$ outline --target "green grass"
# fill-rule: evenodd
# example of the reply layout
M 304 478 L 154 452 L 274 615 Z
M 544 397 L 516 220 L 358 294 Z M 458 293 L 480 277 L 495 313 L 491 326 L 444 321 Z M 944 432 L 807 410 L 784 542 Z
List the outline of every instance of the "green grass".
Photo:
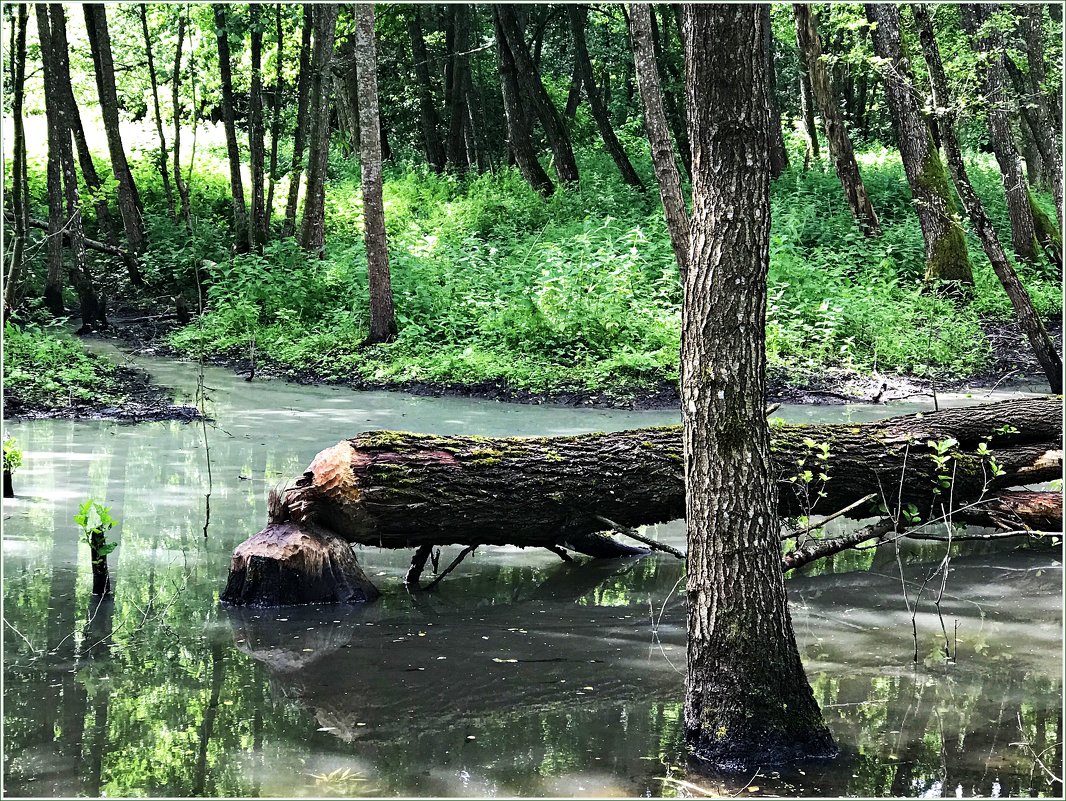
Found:
M 71 336 L 53 328 L 45 329 L 29 325 L 19 328 L 8 323 L 4 330 L 4 352 L 3 381 L 6 403 L 10 409 L 56 410 L 81 402 L 105 406 L 120 404 L 125 398 L 119 382 L 115 365 L 107 360 L 86 351 L 81 343 Z

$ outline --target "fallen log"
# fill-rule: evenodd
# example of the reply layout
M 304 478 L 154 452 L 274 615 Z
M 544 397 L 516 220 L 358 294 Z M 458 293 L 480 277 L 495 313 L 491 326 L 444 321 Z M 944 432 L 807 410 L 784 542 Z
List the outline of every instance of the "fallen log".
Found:
M 87 237 L 83 237 L 86 248 L 122 259 L 124 261 L 128 261 L 133 258 L 128 251 L 122 249 L 116 246 L 101 242 Z M 34 218 L 30 218 L 29 223 L 30 227 L 46 231 L 50 230 L 49 224 L 45 221 Z M 62 233 L 65 239 L 69 240 L 70 234 L 68 230 L 63 229 Z M 13 217 L 9 214 L 6 216 L 9 223 L 13 221 Z
M 317 526 L 350 543 L 405 549 L 448 544 L 566 548 L 599 556 L 619 555 L 614 540 L 602 536 L 605 518 L 626 529 L 681 518 L 684 512 L 684 474 L 680 426 L 561 437 L 499 438 L 434 436 L 399 432 L 366 432 L 320 452 L 299 479 L 278 494 L 265 535 L 282 522 Z M 787 517 L 827 514 L 872 495 L 892 514 L 911 504 L 923 521 L 942 515 L 949 503 L 957 509 L 971 503 L 968 521 L 997 524 L 989 512 L 991 494 L 1011 487 L 1060 477 L 1062 400 L 1043 396 L 853 425 L 772 425 L 772 453 L 781 485 L 780 513 Z M 1054 509 L 1041 507 L 1037 529 L 1054 519 Z M 852 516 L 862 518 L 875 513 L 864 504 Z M 1015 503 L 1011 514 L 1025 515 L 1026 505 Z

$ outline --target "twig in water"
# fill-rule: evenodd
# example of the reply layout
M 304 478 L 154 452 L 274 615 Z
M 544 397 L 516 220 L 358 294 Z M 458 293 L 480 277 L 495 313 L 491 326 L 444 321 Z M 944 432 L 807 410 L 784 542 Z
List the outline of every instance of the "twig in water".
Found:
M 437 585 L 440 581 L 460 564 L 465 558 L 469 554 L 479 546 L 473 545 L 465 547 L 447 568 L 435 577 L 424 589 L 428 591 Z
M 648 545 L 652 550 L 656 550 L 671 554 L 677 558 L 683 560 L 687 557 L 684 553 L 668 545 L 664 544 L 640 534 L 634 529 L 627 527 L 621 525 L 604 516 L 596 515 L 594 519 L 606 525 L 612 530 Z
M 782 540 L 786 540 L 807 534 L 817 529 L 822 528 L 828 523 L 838 518 L 843 516 L 876 497 L 876 493 L 871 493 L 840 510 L 827 516 L 817 524 L 810 524 L 805 527 L 786 534 L 781 537 Z
M 558 546 L 550 545 L 545 548 L 560 557 L 564 562 L 571 563 L 574 561 L 566 550 Z

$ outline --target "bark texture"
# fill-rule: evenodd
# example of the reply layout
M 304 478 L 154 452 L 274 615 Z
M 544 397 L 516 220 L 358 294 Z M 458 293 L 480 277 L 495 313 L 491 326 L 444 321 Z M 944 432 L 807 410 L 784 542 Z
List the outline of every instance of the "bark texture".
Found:
M 652 39 L 652 9 L 648 3 L 630 5 L 629 18 L 630 35 L 637 77 L 644 108 L 644 124 L 651 150 L 652 159 L 673 250 L 681 273 L 687 269 L 689 248 L 689 222 L 680 173 L 678 169 L 664 109 L 661 82 Z
M 876 54 L 881 59 L 886 94 L 912 199 L 922 232 L 925 248 L 927 281 L 949 281 L 973 285 L 973 275 L 965 238 L 951 194 L 947 173 L 919 107 L 909 59 L 905 54 L 901 36 L 901 20 L 899 8 L 895 5 L 868 3 L 865 12 L 872 25 L 871 34 Z
M 765 60 L 768 90 L 768 99 L 770 114 L 770 165 L 772 178 L 777 178 L 788 168 L 789 162 L 784 139 L 780 106 L 777 99 L 777 86 L 774 43 L 769 4 L 763 3 L 760 8 L 762 31 L 762 52 Z
M 941 136 L 949 168 L 961 201 L 986 254 L 998 278 L 1011 301 L 1019 326 L 1028 338 L 1053 392 L 1061 394 L 1063 385 L 1061 359 L 1026 291 L 1009 260 L 983 204 L 969 180 L 955 128 L 956 111 L 953 107 L 930 13 L 924 6 L 914 5 L 914 12 L 933 93 L 934 105 L 938 113 Z
M 304 249 L 320 254 L 324 253 L 324 221 L 325 185 L 328 162 L 330 131 L 330 101 L 331 73 L 330 64 L 334 47 L 336 26 L 338 15 L 338 6 L 330 4 L 321 4 L 314 9 L 314 46 L 311 70 L 309 109 L 310 125 L 308 141 L 309 156 L 307 182 L 300 236 L 300 244 Z
M 418 84 L 420 120 L 427 160 L 436 173 L 442 173 L 445 167 L 446 156 L 439 132 L 440 122 L 433 94 L 429 65 L 429 58 L 422 27 L 420 10 L 418 6 L 414 5 L 405 9 L 407 30 L 412 50 L 414 71 Z
M 377 62 L 373 5 L 363 3 L 355 5 L 355 55 L 358 77 L 358 105 L 360 124 L 361 179 L 363 200 L 364 236 L 367 255 L 370 302 L 370 328 L 367 343 L 379 343 L 391 340 L 397 332 L 393 303 L 384 214 L 382 176 L 382 157 L 377 77 Z
M 235 113 L 235 102 L 232 82 L 231 55 L 227 25 L 227 15 L 226 6 L 216 4 L 213 8 L 215 21 L 223 107 L 223 119 L 227 144 L 236 251 L 240 253 L 249 252 L 251 245 L 249 238 L 249 222 L 241 172 L 241 163 L 236 130 Z
M 289 189 L 282 232 L 283 237 L 293 236 L 295 230 L 295 224 L 303 164 L 306 134 L 306 119 L 310 89 L 311 73 L 311 38 L 313 27 L 313 7 L 309 4 L 303 4 L 303 21 L 297 83 L 297 115 L 293 138 L 293 149 L 289 177 Z
M 162 179 L 167 206 L 171 217 L 176 218 L 176 209 L 168 165 L 168 153 L 161 112 L 158 82 L 156 73 L 151 31 L 150 33 L 146 4 L 141 3 L 138 7 L 140 21 L 145 43 L 145 50 L 152 94 L 154 118 L 158 140 L 159 150 L 157 166 Z
M 692 153 L 693 209 L 681 337 L 681 385 L 688 544 L 688 650 L 684 726 L 688 744 L 700 758 L 729 769 L 832 756 L 837 752 L 804 672 L 791 623 L 780 556 L 777 495 L 765 409 L 765 321 L 770 238 L 769 103 L 761 14 L 756 6 L 690 4 L 685 7 L 688 117 Z
M 251 186 L 251 208 L 249 238 L 250 246 L 257 252 L 261 253 L 267 239 L 267 222 L 265 200 L 265 142 L 262 91 L 262 68 L 263 28 L 260 3 L 250 3 L 249 8 L 251 71 L 248 123 L 249 149 L 249 163 Z
M 831 84 L 829 74 L 824 61 L 821 42 L 814 14 L 810 6 L 805 4 L 795 4 L 794 9 L 797 39 L 810 79 L 814 100 L 823 118 L 831 157 L 854 217 L 862 230 L 869 235 L 879 235 L 881 231 L 877 216 L 867 193 L 856 163 L 853 146 Z
M 28 25 L 28 5 L 20 4 L 17 8 L 17 19 L 11 30 L 10 50 L 12 83 L 13 151 L 10 191 L 14 221 L 14 234 L 10 262 L 4 286 L 4 301 L 3 316 L 5 321 L 17 303 L 29 226 L 28 185 L 26 143 L 23 110 L 25 95 L 26 36 Z M 10 484 L 10 474 L 5 470 L 5 492 Z

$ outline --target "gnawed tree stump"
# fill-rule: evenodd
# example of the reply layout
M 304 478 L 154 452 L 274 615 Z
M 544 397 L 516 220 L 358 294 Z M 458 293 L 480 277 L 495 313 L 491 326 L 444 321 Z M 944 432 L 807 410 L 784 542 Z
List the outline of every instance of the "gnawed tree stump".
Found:
M 599 557 L 647 552 L 603 536 L 605 518 L 627 529 L 684 517 L 683 457 L 680 425 L 627 431 L 560 437 L 496 438 L 442 436 L 395 432 L 366 432 L 318 453 L 302 476 L 275 497 L 268 528 L 236 550 L 233 566 L 240 567 L 248 543 L 285 537 L 293 523 L 329 533 L 346 542 L 427 553 L 426 546 L 510 545 L 571 550 Z M 781 489 L 779 495 L 781 516 L 829 514 L 872 494 L 892 512 L 912 503 L 923 521 L 941 517 L 949 500 L 957 510 L 969 505 L 965 522 L 1001 526 L 1008 515 L 1020 518 L 1033 504 L 989 500 L 1007 488 L 1053 479 L 1062 475 L 1061 398 L 1030 398 L 853 425 L 774 425 L 771 430 L 772 449 Z M 1055 518 L 1054 502 L 1021 525 L 1038 530 Z M 950 461 L 938 464 L 929 441 L 955 441 L 941 446 Z M 254 585 L 242 594 L 246 602 L 270 603 Z M 875 513 L 868 502 L 851 515 L 861 519 Z M 951 477 L 951 490 L 943 487 L 942 475 Z M 269 598 L 286 598 L 275 591 Z

